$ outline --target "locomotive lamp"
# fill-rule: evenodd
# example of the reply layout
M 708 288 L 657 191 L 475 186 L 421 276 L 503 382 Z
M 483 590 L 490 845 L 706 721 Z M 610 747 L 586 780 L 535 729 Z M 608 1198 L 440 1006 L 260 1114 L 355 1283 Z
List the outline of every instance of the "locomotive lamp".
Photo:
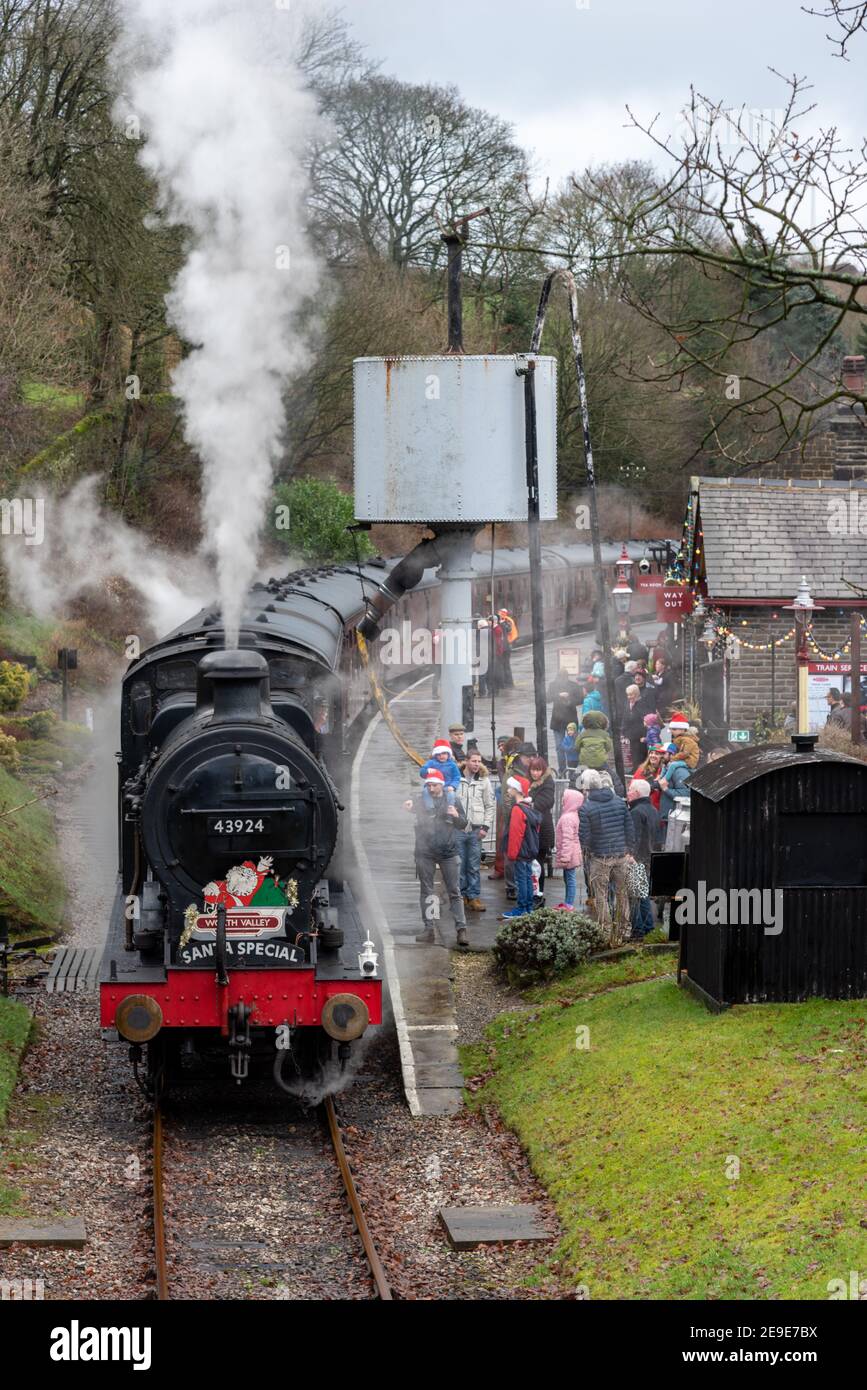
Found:
M 368 1025 L 370 1016 L 367 1004 L 359 996 L 346 993 L 332 995 L 322 1008 L 321 1021 L 323 1029 L 332 1038 L 341 1043 L 353 1041 L 361 1037 Z
M 151 1041 L 162 1028 L 163 1016 L 159 1003 L 150 995 L 132 994 L 125 997 L 117 1007 L 114 1023 L 119 1034 L 129 1042 L 139 1044 Z
M 378 962 L 378 953 L 376 952 L 374 943 L 369 936 L 364 942 L 358 959 L 360 972 L 367 976 L 372 976 L 376 974 Z

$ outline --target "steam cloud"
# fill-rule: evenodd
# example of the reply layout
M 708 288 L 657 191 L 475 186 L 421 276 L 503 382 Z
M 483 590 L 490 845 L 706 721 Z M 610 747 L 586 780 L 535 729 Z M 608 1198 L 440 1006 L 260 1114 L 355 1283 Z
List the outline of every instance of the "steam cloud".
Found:
M 96 475 L 80 481 L 64 498 L 45 498 L 45 532 L 43 544 L 29 547 L 22 537 L 11 537 L 3 542 L 12 595 L 30 611 L 44 617 L 56 616 L 70 600 L 91 592 L 120 575 L 141 595 L 154 635 L 161 636 L 188 619 L 212 599 L 212 583 L 207 567 L 200 558 L 167 554 L 154 545 L 153 541 L 102 507 L 98 498 L 103 479 Z
M 301 156 L 319 117 L 293 58 L 300 22 L 288 6 L 277 8 L 272 0 L 125 0 L 122 11 L 125 31 L 118 55 L 126 73 L 122 119 L 134 112 L 146 138 L 139 158 L 160 187 L 166 218 L 191 230 L 190 252 L 168 299 L 169 314 L 183 339 L 195 346 L 174 373 L 173 386 L 183 405 L 186 438 L 202 459 L 204 543 L 215 553 L 227 645 L 236 646 L 244 598 L 255 573 L 259 537 L 284 423 L 283 386 L 302 365 L 306 349 L 297 325 L 298 310 L 317 287 L 318 268 L 305 232 L 305 179 Z

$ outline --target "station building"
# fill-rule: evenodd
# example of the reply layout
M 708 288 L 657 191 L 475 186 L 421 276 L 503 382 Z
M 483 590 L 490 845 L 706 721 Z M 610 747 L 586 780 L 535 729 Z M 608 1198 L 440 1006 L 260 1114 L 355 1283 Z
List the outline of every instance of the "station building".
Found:
M 770 476 L 768 469 L 751 476 L 693 478 L 684 531 L 684 576 L 702 604 L 688 634 L 689 663 L 687 685 L 700 705 L 706 727 L 753 730 L 757 721 L 788 712 L 796 694 L 797 674 L 795 619 L 791 606 L 804 576 L 815 604 L 808 635 L 811 728 L 822 727 L 828 710 L 823 696 L 832 686 L 847 691 L 851 680 L 849 656 L 853 613 L 867 614 L 867 423 L 862 406 L 846 401 L 827 417 L 803 452 L 791 453 L 776 465 L 781 476 Z M 843 386 L 863 391 L 865 362 L 861 356 L 844 361 Z M 867 664 L 867 628 L 862 620 L 862 672 Z M 714 646 L 710 639 L 714 629 L 721 637 Z

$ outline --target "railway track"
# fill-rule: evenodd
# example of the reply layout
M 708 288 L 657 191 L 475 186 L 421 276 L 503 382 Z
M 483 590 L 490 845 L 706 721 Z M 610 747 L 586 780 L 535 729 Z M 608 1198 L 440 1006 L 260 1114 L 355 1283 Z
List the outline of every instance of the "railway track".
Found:
M 316 1116 L 327 1133 L 340 1177 L 343 1193 L 348 1204 L 377 1299 L 387 1301 L 394 1299 L 391 1288 L 367 1221 L 344 1144 L 337 1114 L 332 1100 L 329 1096 L 317 1109 Z M 167 1193 L 163 1113 L 161 1106 L 156 1104 L 153 1110 L 152 1145 L 153 1185 L 153 1235 L 156 1278 L 156 1299 L 168 1302 L 171 1298 L 167 1254 L 166 1225 L 166 1197 Z M 253 1241 L 212 1241 L 190 1242 L 202 1249 L 220 1245 L 248 1249 L 260 1243 Z M 288 1171 L 281 1174 L 283 1182 L 289 1182 Z M 249 1143 L 256 1144 L 256 1135 L 252 1132 Z M 291 1270 L 291 1263 L 287 1259 L 286 1268 Z M 288 1288 L 285 1296 L 292 1296 Z

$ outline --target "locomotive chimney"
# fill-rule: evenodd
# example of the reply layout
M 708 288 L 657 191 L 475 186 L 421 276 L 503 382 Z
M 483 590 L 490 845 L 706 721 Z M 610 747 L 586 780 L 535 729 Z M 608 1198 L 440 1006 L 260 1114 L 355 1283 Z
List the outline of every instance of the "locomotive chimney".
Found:
M 260 653 L 250 650 L 220 650 L 208 654 L 199 662 L 197 686 L 197 709 L 213 706 L 213 721 L 228 721 L 256 719 L 271 712 L 269 670 L 268 663 Z

